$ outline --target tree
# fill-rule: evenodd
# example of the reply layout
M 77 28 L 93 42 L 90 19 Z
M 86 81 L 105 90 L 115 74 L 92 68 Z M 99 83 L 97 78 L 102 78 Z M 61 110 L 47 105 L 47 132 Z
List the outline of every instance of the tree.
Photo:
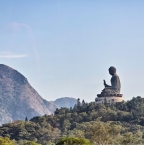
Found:
M 89 138 L 90 139 L 92 143 L 100 145 L 110 144 L 114 143 L 115 139 L 116 138 L 120 135 L 121 127 L 118 125 L 111 125 L 108 123 L 106 123 L 98 121 L 99 122 L 96 122 L 91 126 L 87 132 L 87 136 L 86 134 L 87 138 Z
M 79 138 L 69 137 L 65 137 L 67 138 L 63 138 L 59 139 L 57 143 L 55 144 L 58 145 L 91 145 L 91 144 L 87 139 L 83 138 Z
M 121 140 L 121 144 L 129 144 L 127 145 L 136 144 L 141 144 L 142 142 L 142 131 L 141 133 L 138 129 L 138 131 L 134 132 L 134 135 L 132 132 L 128 132 L 124 134 L 122 139 Z
M 0 145 L 13 145 L 12 141 L 8 138 L 6 137 L 1 137 L 0 140 Z
M 25 122 L 29 121 L 28 120 L 27 116 L 25 119 Z
M 85 101 L 83 99 L 82 101 L 82 105 L 85 105 Z
M 81 103 L 79 97 L 77 100 L 77 106 L 81 106 Z
M 71 124 L 69 120 L 67 119 L 66 118 L 63 122 L 62 127 L 62 129 L 64 132 L 68 132 L 67 131 L 70 127 Z
M 82 130 L 74 129 L 72 131 L 71 129 L 68 133 L 68 136 L 82 138 L 84 138 L 84 132 Z
M 29 141 L 23 144 L 24 145 L 42 145 L 37 143 L 36 143 L 32 141 Z

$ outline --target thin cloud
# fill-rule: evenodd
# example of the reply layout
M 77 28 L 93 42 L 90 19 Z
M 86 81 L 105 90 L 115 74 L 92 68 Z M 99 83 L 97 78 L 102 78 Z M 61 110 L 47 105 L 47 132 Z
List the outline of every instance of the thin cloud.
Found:
M 31 28 L 28 24 L 22 23 L 13 22 L 9 24 L 4 28 L 9 29 L 9 28 L 15 30 L 15 31 L 19 31 L 23 29 L 24 28 L 28 30 L 28 32 L 32 34 L 32 32 Z
M 26 54 L 19 54 L 5 53 L 0 53 L 0 58 L 23 58 L 29 56 Z

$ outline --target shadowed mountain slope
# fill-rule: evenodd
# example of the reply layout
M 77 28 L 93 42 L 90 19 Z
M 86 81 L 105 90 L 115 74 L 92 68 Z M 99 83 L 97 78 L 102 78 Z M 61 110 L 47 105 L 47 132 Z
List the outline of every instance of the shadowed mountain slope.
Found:
M 0 124 L 8 122 L 15 120 L 20 120 L 18 119 L 24 120 L 26 116 L 30 119 L 32 117 L 46 114 L 50 114 L 54 112 L 56 108 L 57 107 L 53 104 L 43 99 L 29 83 L 27 79 L 21 74 L 18 71 L 11 68 L 5 65 L 1 64 L 0 65 Z

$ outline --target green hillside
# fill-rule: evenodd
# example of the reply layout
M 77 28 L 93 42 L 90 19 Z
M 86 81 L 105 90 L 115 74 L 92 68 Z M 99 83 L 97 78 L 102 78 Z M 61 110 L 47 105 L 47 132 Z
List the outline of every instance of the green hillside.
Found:
M 16 121 L 12 123 L 2 125 L 0 128 L 0 136 L 4 137 L 8 137 L 12 140 L 20 145 L 27 141 L 27 140 L 32 141 L 39 143 L 43 145 L 49 145 L 53 143 L 57 143 L 60 138 L 66 137 L 70 137 L 85 138 L 91 142 L 91 144 L 144 144 L 144 98 L 136 97 L 129 101 L 113 104 L 100 104 L 96 105 L 95 102 L 87 103 L 83 102 L 79 103 L 72 109 L 65 108 L 57 109 L 54 115 L 46 115 L 39 117 L 40 116 L 35 117 L 28 121 Z

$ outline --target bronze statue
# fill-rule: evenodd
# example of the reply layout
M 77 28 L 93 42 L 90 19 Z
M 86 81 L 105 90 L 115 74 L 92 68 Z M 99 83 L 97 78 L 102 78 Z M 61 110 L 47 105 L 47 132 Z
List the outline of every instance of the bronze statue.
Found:
M 103 97 L 104 95 L 104 97 L 109 96 L 121 96 L 120 91 L 121 85 L 119 77 L 116 73 L 116 68 L 112 66 L 109 68 L 109 74 L 112 75 L 111 82 L 111 86 L 106 84 L 106 82 L 104 79 L 104 84 L 105 88 L 102 90 L 101 94 L 98 94 L 99 97 Z

